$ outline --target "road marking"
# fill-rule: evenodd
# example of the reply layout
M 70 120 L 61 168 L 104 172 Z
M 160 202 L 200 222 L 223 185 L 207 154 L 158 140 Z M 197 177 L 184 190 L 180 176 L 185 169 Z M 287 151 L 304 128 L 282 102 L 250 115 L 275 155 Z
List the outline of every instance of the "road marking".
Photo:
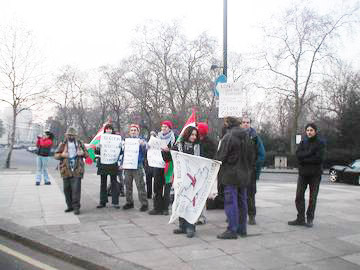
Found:
M 0 251 L 1 251 L 19 259 L 36 267 L 45 270 L 58 270 L 58 269 L 31 258 L 31 257 L 24 255 L 18 252 L 0 244 Z

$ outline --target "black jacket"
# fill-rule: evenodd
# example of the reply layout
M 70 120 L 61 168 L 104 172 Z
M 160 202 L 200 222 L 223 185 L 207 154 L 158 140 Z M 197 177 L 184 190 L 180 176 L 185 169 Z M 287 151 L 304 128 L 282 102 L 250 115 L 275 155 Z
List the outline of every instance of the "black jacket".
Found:
M 221 184 L 228 185 L 234 185 L 240 187 L 247 187 L 250 182 L 251 173 L 254 166 L 254 148 L 249 135 L 247 131 L 239 127 L 233 127 L 228 130 L 222 139 L 219 149 L 215 158 L 222 161 L 218 176 L 218 180 Z
M 205 136 L 200 142 L 200 156 L 211 159 L 214 159 L 217 149 L 217 145 L 212 139 L 207 136 Z
M 317 176 L 322 174 L 322 167 L 324 158 L 325 146 L 325 142 L 320 139 L 316 136 L 310 138 L 305 138 L 300 144 L 296 152 L 296 154 L 299 164 L 299 175 L 304 176 Z

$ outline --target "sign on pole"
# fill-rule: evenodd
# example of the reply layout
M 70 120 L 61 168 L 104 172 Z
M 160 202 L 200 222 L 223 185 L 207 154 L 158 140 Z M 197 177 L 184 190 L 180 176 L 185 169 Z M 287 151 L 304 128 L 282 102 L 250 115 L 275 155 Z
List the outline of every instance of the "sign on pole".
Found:
M 102 134 L 101 137 L 100 142 L 101 148 L 100 153 L 101 163 L 104 164 L 113 164 L 117 162 L 118 160 L 121 148 L 121 143 L 122 139 L 121 136 L 112 134 Z
M 219 112 L 218 116 L 219 118 L 230 117 L 240 117 L 242 116 L 242 112 L 244 100 L 242 98 L 242 93 L 240 83 L 222 83 L 218 85 L 219 95 Z
M 125 140 L 124 149 L 123 166 L 122 164 L 123 169 L 137 169 L 138 167 L 138 161 L 139 151 L 140 139 L 138 138 L 126 138 Z

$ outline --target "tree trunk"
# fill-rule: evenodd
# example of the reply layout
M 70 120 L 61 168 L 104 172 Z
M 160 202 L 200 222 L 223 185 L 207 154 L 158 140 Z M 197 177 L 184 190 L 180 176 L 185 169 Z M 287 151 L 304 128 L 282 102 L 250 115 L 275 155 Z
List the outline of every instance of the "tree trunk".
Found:
M 291 136 L 290 141 L 291 139 L 290 146 L 291 154 L 295 154 L 296 150 L 296 136 L 298 132 L 298 119 L 300 115 L 298 108 L 295 108 L 294 119 L 293 118 L 293 123 L 291 131 Z
M 5 168 L 10 168 L 11 161 L 11 157 L 13 148 L 15 141 L 16 123 L 17 112 L 16 111 L 16 107 L 14 107 L 13 110 L 13 114 L 12 129 L 10 139 L 10 144 L 9 148 L 5 162 Z

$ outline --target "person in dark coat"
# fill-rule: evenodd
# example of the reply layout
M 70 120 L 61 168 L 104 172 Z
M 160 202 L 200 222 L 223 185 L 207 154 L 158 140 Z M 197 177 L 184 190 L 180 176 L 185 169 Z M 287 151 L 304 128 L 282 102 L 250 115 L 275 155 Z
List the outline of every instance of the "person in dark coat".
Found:
M 254 128 L 251 127 L 251 122 L 250 118 L 246 116 L 242 118 L 241 127 L 248 131 L 251 139 L 253 143 L 255 154 L 255 158 L 250 183 L 247 190 L 248 215 L 249 219 L 248 224 L 251 225 L 256 225 L 256 218 L 255 220 L 256 212 L 256 202 L 255 197 L 257 190 L 257 182 L 259 179 L 260 175 L 265 159 L 265 149 L 262 141 L 260 137 L 256 132 Z
M 308 227 L 312 227 L 313 223 L 317 199 L 322 172 L 322 167 L 324 159 L 325 145 L 324 141 L 319 138 L 317 132 L 317 127 L 314 123 L 310 123 L 305 126 L 306 137 L 301 142 L 296 152 L 299 165 L 299 174 L 298 178 L 295 202 L 298 214 L 296 219 L 288 222 L 288 225 L 305 225 Z M 305 223 L 305 192 L 308 185 L 310 190 L 308 209 L 306 213 L 307 219 Z
M 216 236 L 220 239 L 236 239 L 238 234 L 244 238 L 247 234 L 247 186 L 249 186 L 254 158 L 254 149 L 248 132 L 240 127 L 240 122 L 238 119 L 231 117 L 226 117 L 224 120 L 224 126 L 225 134 L 222 139 L 215 159 L 223 161 L 218 174 L 218 181 L 224 185 L 224 191 L 225 197 L 224 207 L 228 222 L 228 227 L 226 231 Z M 238 195 L 239 191 L 240 206 L 240 210 L 239 212 Z
M 200 141 L 199 134 L 197 128 L 192 126 L 188 126 L 185 130 L 182 137 L 172 148 L 172 150 L 181 152 L 192 155 L 200 156 L 200 148 L 199 139 Z M 191 238 L 195 235 L 195 231 L 196 227 L 195 224 L 192 224 L 182 217 L 179 217 L 179 227 L 172 232 L 175 234 L 186 234 L 187 238 Z M 165 161 L 171 161 L 172 159 L 169 149 L 164 149 L 164 153 L 163 156 Z
M 117 180 L 118 168 L 118 164 L 117 160 L 114 164 L 105 164 L 101 163 L 101 160 L 99 156 L 97 163 L 97 174 L 100 175 L 101 182 L 100 185 L 100 202 L 97 208 L 105 208 L 108 201 L 107 190 L 107 176 L 110 175 L 111 184 L 111 188 L 112 206 L 117 209 L 119 209 L 119 188 Z M 107 134 L 116 134 L 111 124 L 106 124 L 103 131 Z M 95 150 L 95 154 L 101 155 L 101 144 L 99 144 Z

